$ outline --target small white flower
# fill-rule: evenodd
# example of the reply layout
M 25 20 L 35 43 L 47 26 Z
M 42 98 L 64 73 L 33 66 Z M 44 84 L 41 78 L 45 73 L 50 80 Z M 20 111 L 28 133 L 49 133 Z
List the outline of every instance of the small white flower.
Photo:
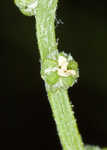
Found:
M 68 63 L 67 59 L 63 56 L 59 56 L 58 61 L 58 66 L 59 66 L 58 70 L 58 74 L 61 76 L 67 77 L 71 75 L 75 76 L 76 75 L 76 71 L 74 70 L 69 70 L 67 69 Z

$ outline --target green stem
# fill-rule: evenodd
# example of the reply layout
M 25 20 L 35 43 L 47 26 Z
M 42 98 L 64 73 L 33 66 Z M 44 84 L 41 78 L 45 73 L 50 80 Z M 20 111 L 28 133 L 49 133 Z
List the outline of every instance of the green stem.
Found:
M 52 109 L 53 114 L 57 127 L 58 132 L 63 149 L 64 150 L 81 150 L 88 149 L 90 150 L 99 149 L 99 147 L 94 147 L 88 146 L 84 147 L 81 137 L 79 133 L 77 125 L 72 108 L 72 105 L 70 104 L 68 95 L 67 90 L 70 87 L 74 84 L 78 77 L 78 66 L 74 59 L 71 56 L 64 53 L 58 53 L 56 40 L 55 35 L 55 26 L 54 26 L 56 11 L 57 5 L 57 1 L 59 0 L 14 0 L 16 5 L 17 5 L 22 13 L 28 16 L 35 16 L 36 22 L 37 36 L 38 44 L 40 52 L 41 60 L 41 75 L 43 79 L 45 82 L 46 89 L 48 94 L 49 101 Z M 106 148 L 102 149 L 106 150 Z
M 56 92 L 48 91 L 48 95 L 50 104 L 52 109 L 54 118 L 57 126 L 57 128 L 62 145 L 63 149 L 66 150 L 83 150 L 84 148 L 83 149 L 83 144 L 77 128 L 77 126 L 73 111 L 72 112 L 72 107 L 69 101 L 68 94 L 66 90 L 60 89 L 62 90 L 57 90 Z
M 71 105 L 69 102 L 67 91 L 62 88 L 54 92 L 51 89 L 47 90 L 49 101 L 50 102 L 54 117 L 54 118 L 56 122 L 57 128 L 62 145 L 63 149 L 66 150 L 83 150 L 83 144 L 77 128 L 76 122 L 75 120 L 71 106 Z M 57 46 L 55 36 L 55 29 L 54 25 L 55 17 L 55 13 L 57 4 L 57 0 L 51 0 L 51 6 L 49 6 L 49 0 L 43 0 L 46 1 L 40 0 L 39 5 L 36 12 L 36 22 L 37 36 L 40 53 L 42 62 L 48 58 L 50 56 L 51 59 L 55 59 L 56 56 L 57 58 Z
M 52 57 L 56 57 L 57 51 L 58 53 L 57 49 L 57 45 L 55 35 L 54 25 L 55 17 L 56 8 L 57 4 L 57 0 L 43 0 L 39 0 L 39 4 L 37 9 L 36 12 L 36 17 L 35 15 L 36 22 L 37 36 L 39 49 L 40 51 L 41 59 L 42 61 L 46 60 L 49 55 L 51 58 L 51 54 L 55 54 L 56 55 Z M 51 1 L 51 3 L 49 2 Z
M 74 84 L 78 76 L 78 66 L 71 56 L 64 53 L 60 54 L 58 53 L 56 40 L 55 33 L 55 25 L 54 25 L 56 13 L 57 3 L 58 0 L 15 0 L 16 4 L 20 9 L 23 14 L 28 15 L 34 15 L 36 20 L 36 27 L 38 44 L 40 52 L 41 60 L 41 75 L 45 82 L 45 84 L 48 95 L 49 100 L 57 127 L 58 132 L 61 142 L 63 149 L 64 150 L 84 150 L 83 144 L 77 128 L 76 122 L 72 109 L 72 107 L 69 101 L 67 90 L 70 87 Z

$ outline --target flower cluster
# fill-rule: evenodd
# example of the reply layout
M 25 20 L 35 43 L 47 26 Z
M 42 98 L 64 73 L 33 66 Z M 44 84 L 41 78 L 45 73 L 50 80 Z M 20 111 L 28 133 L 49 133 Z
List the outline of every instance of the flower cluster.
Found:
M 76 61 L 75 61 L 71 55 L 68 55 L 62 52 L 63 53 L 59 53 L 57 60 L 49 59 L 45 60 L 41 68 L 41 75 L 43 79 L 44 80 L 45 80 L 47 88 L 50 88 L 55 90 L 59 88 L 62 88 L 67 89 L 72 86 L 76 82 L 78 77 L 79 77 L 78 65 Z

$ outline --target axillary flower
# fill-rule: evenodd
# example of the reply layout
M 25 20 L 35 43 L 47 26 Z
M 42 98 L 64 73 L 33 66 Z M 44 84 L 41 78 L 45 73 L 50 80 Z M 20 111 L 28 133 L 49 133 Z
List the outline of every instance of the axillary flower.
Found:
M 67 69 L 68 63 L 67 59 L 63 56 L 59 56 L 58 61 L 58 66 L 59 66 L 57 70 L 58 70 L 58 73 L 60 76 L 67 77 L 71 75 L 75 76 L 76 75 L 76 71 L 71 69 L 72 70 Z
M 67 89 L 72 86 L 76 82 L 78 77 L 79 77 L 78 65 L 76 61 L 75 61 L 71 55 L 67 55 L 66 53 L 62 52 L 58 54 L 57 61 L 53 60 L 54 59 L 49 59 L 45 60 L 45 61 L 42 66 L 41 69 L 41 73 L 43 80 L 47 81 L 46 82 L 46 84 L 50 89 L 50 87 L 54 89 L 54 90 L 58 88 L 63 88 Z

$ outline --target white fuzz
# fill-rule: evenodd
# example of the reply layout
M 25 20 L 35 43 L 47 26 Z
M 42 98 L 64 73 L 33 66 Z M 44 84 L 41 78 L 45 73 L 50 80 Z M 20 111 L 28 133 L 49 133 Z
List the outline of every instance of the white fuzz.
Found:
M 27 7 L 30 9 L 35 9 L 37 7 L 38 3 L 38 1 L 36 0 Z
M 73 58 L 69 53 L 68 57 L 68 61 L 72 61 L 73 59 Z
M 57 59 L 56 56 L 58 55 L 58 51 L 56 49 L 52 51 L 54 52 L 50 52 L 51 48 L 49 46 L 49 52 L 50 54 L 46 57 L 50 59 L 53 58 L 51 59 L 56 60 Z
M 51 5 L 52 7 L 52 4 L 53 0 L 50 0 L 48 4 L 48 9 Z
M 28 5 L 26 9 L 25 10 L 25 11 L 30 13 L 31 12 L 32 13 L 33 12 L 35 16 L 36 11 L 35 11 L 38 4 L 38 1 L 36 0 L 35 1 Z
M 53 68 L 49 68 L 45 69 L 45 73 L 48 74 L 48 73 L 57 71 L 57 68 L 55 67 Z

